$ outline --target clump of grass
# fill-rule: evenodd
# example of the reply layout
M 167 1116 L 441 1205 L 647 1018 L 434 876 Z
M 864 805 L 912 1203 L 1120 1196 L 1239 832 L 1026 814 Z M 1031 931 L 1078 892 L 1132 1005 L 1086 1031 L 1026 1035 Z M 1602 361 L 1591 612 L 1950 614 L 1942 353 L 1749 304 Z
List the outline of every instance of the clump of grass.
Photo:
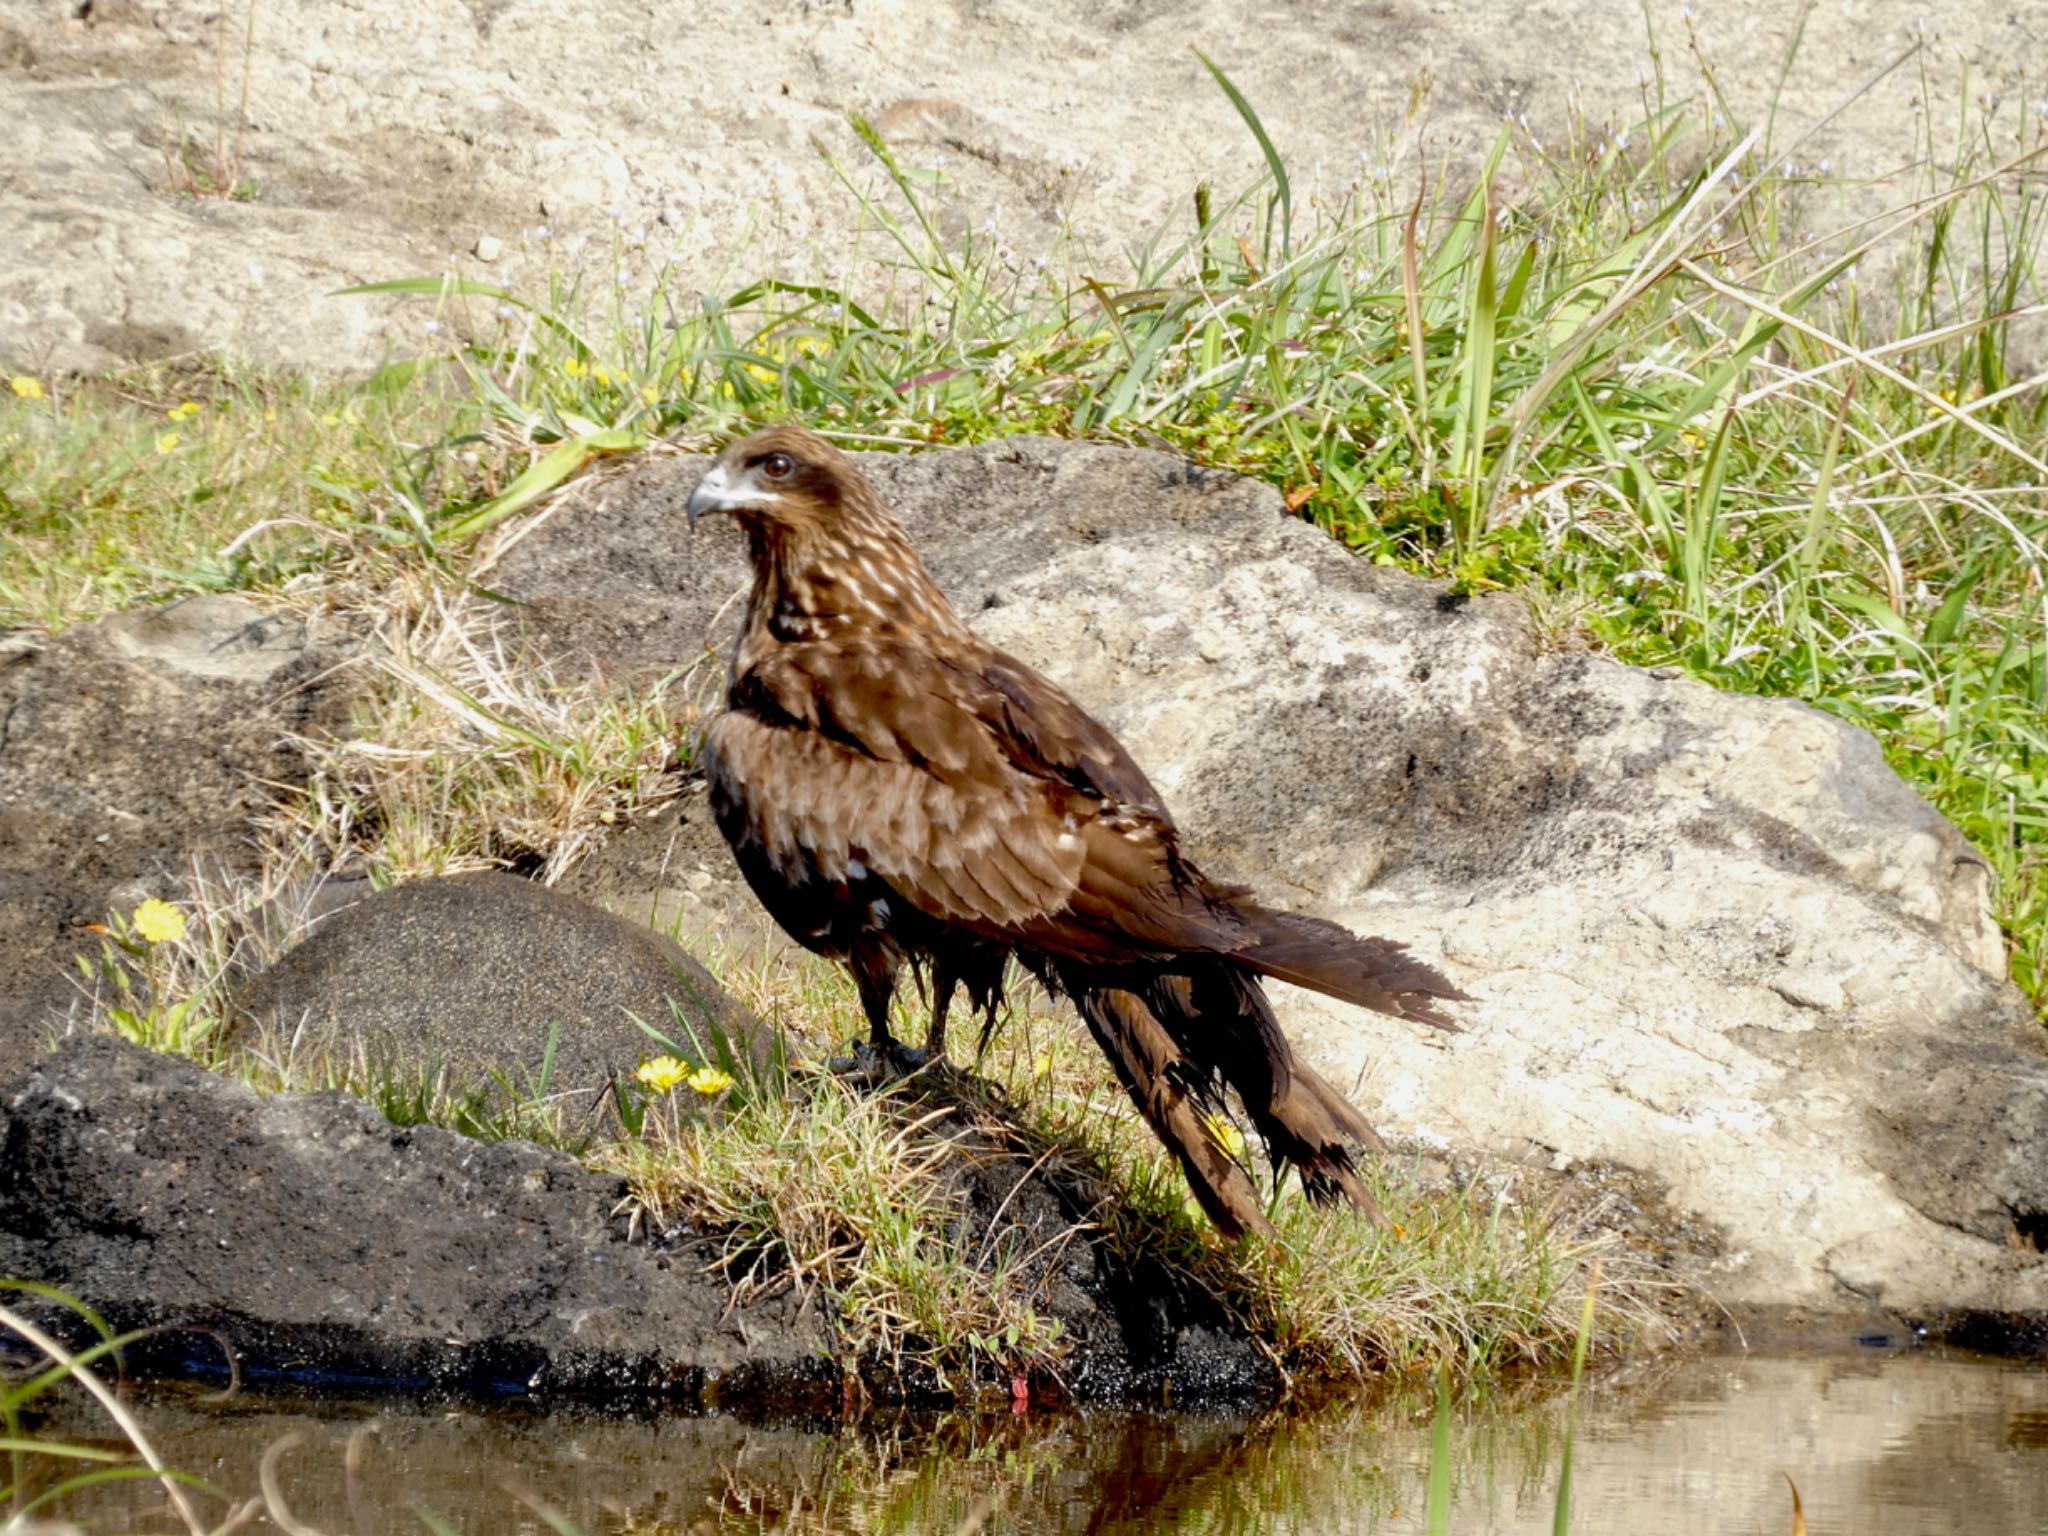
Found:
M 1368 1168 L 1389 1225 L 1310 1207 L 1292 1187 L 1271 1202 L 1275 1237 L 1224 1243 L 1189 1199 L 1182 1176 L 1073 1021 L 1023 1008 L 971 1073 L 925 1074 L 881 1092 L 855 1088 L 810 1065 L 793 1076 L 763 1075 L 711 1117 L 650 1114 L 645 1135 L 602 1150 L 599 1160 L 624 1176 L 656 1229 L 685 1226 L 725 1237 L 728 1267 L 742 1296 L 814 1286 L 829 1303 L 847 1354 L 945 1390 L 1008 1389 L 1016 1377 L 1059 1380 L 1073 1340 L 1047 1298 L 1066 1244 L 1101 1243 L 1125 1261 L 1162 1261 L 1180 1284 L 1237 1317 L 1281 1372 L 1301 1384 L 1443 1365 L 1464 1379 L 1563 1358 L 1576 1335 L 1591 1257 L 1607 1245 L 1574 1229 L 1572 1217 L 1487 1188 L 1425 1184 L 1398 1160 Z M 838 969 L 807 962 L 749 969 L 728 977 L 751 1005 L 772 1003 L 799 1050 L 820 1057 L 857 1030 L 858 1002 Z M 1067 1217 L 1049 1225 L 1041 1207 L 1017 1221 L 1021 1191 L 988 1221 L 973 1216 L 963 1168 L 992 1158 L 1004 1162 L 1003 1187 L 1028 1174 L 1059 1191 Z M 1598 1343 L 1610 1349 L 1654 1326 L 1635 1286 L 1609 1287 L 1597 1320 Z
M 663 1230 L 681 1225 L 725 1237 L 725 1264 L 741 1303 L 788 1288 L 820 1294 L 832 1311 L 843 1354 L 902 1382 L 967 1393 L 1030 1371 L 1056 1374 L 1066 1346 L 1063 1322 L 1046 1310 L 1039 1286 L 1051 1268 L 1045 1252 L 1020 1252 L 1015 1234 L 982 1234 L 973 1222 L 956 1174 L 979 1140 L 978 1128 L 916 1088 L 865 1089 L 813 1068 L 773 1091 L 748 1093 L 708 1115 L 683 1118 L 657 1107 L 642 1136 L 598 1153 L 600 1164 L 624 1174 L 651 1222 Z M 1036 1246 L 1057 1248 L 1077 1235 L 1070 1227 Z

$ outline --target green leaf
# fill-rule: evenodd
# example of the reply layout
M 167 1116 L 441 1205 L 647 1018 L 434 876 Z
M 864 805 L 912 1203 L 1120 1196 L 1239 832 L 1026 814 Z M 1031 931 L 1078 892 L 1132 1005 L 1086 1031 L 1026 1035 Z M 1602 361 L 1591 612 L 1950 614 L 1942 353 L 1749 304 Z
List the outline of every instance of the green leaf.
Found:
M 647 446 L 647 434 L 633 429 L 613 429 L 565 440 L 528 467 L 502 492 L 478 506 L 446 530 L 449 537 L 466 540 L 527 507 L 573 475 L 589 458 L 603 454 L 637 451 Z
M 1963 617 L 1969 600 L 1984 572 L 1984 563 L 1980 560 L 1971 564 L 1958 578 L 1928 622 L 1922 637 L 1922 643 L 1930 650 L 1946 645 L 1953 637 Z
M 1197 47 L 1193 52 L 1223 90 L 1255 137 L 1274 180 L 1280 213 L 1281 245 L 1283 260 L 1291 253 L 1291 188 L 1284 161 L 1266 131 L 1255 110 L 1222 70 Z M 1270 250 L 1270 225 L 1267 244 Z

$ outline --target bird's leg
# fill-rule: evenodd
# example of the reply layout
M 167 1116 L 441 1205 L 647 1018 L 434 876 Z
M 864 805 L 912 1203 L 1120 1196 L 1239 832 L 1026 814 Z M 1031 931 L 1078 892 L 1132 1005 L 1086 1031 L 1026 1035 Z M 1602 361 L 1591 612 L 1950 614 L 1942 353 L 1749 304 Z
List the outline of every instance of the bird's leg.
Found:
M 912 1073 L 924 1064 L 926 1055 L 896 1040 L 889 1027 L 889 1012 L 895 988 L 895 969 L 884 952 L 877 948 L 856 950 L 849 960 L 869 1028 L 869 1041 L 855 1052 L 854 1066 L 879 1075 Z
M 952 995 L 960 978 L 958 968 L 949 956 L 942 953 L 933 956 L 933 1014 L 924 1049 L 926 1059 L 944 1064 L 946 1058 L 945 1032 Z

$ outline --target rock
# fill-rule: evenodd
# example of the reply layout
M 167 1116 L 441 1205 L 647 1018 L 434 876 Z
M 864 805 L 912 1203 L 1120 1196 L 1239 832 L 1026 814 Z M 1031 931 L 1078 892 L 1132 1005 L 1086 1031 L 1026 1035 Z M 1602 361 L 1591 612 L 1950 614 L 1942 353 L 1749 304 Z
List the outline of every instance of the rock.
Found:
M 0 104 L 11 146 L 0 201 L 0 367 L 72 370 L 221 346 L 261 360 L 339 372 L 370 368 L 419 335 L 427 303 L 333 297 L 352 282 L 440 273 L 479 230 L 556 223 L 552 248 L 536 242 L 502 277 L 537 298 L 578 239 L 607 279 L 615 234 L 629 288 L 673 260 L 677 290 L 762 276 L 747 258 L 804 281 L 849 271 L 862 207 L 811 146 L 824 143 L 863 186 L 885 188 L 845 119 L 865 114 L 927 185 L 933 219 L 949 243 L 991 221 L 1025 268 L 1070 226 L 1093 252 L 1116 252 L 1169 224 L 1187 233 L 1197 183 L 1235 193 L 1264 170 L 1258 144 L 1187 44 L 1202 45 L 1246 94 L 1292 168 L 1298 220 L 1342 199 L 1368 174 L 1402 207 L 1421 176 L 1470 174 L 1511 116 L 1528 130 L 1505 165 L 1512 184 L 1523 156 L 1640 121 L 1644 97 L 1703 100 L 1708 84 L 1680 38 L 1696 30 L 1714 92 L 1741 127 L 1772 119 L 1776 141 L 1891 206 L 1911 195 L 1897 173 L 1924 153 L 1912 104 L 1957 102 L 1968 87 L 2019 104 L 2046 20 L 2042 0 L 1947 10 L 1939 39 L 1906 69 L 1878 78 L 1910 42 L 1918 0 L 1680 21 L 1669 3 L 1655 7 L 1661 63 L 1635 10 L 1571 0 L 1547 8 L 1545 49 L 1479 7 L 1402 5 L 1334 16 L 1321 6 L 1268 7 L 1249 30 L 1240 7 L 1222 0 L 1151 9 L 1044 0 L 1027 14 L 985 6 L 801 5 L 769 17 L 747 0 L 702 0 L 686 17 L 624 0 L 538 0 L 431 8 L 271 0 L 254 12 L 181 0 L 131 0 L 104 24 L 65 25 L 58 6 L 14 6 L 0 28 Z M 663 218 L 676 233 L 634 245 Z
M 545 1088 L 587 1110 L 609 1082 L 669 1048 L 641 1028 L 636 1018 L 672 1040 L 679 1054 L 698 1063 L 717 1060 L 720 1038 L 736 1056 L 767 1064 L 773 1035 L 678 944 L 648 927 L 516 876 L 486 872 L 419 880 L 371 894 L 321 920 L 313 933 L 247 986 L 241 1004 L 255 1022 L 293 1033 L 306 1027 L 385 1066 L 430 1074 L 444 1067 L 452 1084 L 477 1090 L 493 1102 Z M 555 1045 L 551 1077 L 542 1078 L 551 1035 Z
M 571 1157 L 518 1140 L 486 1145 L 431 1127 L 396 1128 L 363 1103 L 333 1094 L 266 1097 L 203 1070 L 102 1036 L 74 1039 L 0 1098 L 0 1273 L 36 1278 L 87 1300 L 123 1328 L 169 1323 L 179 1330 L 146 1342 L 132 1367 L 146 1374 L 222 1374 L 221 1343 L 235 1350 L 244 1377 L 395 1385 L 463 1392 L 717 1400 L 717 1395 L 817 1398 L 838 1385 L 815 1309 L 805 1317 L 789 1294 L 728 1314 L 729 1290 L 700 1244 L 662 1253 L 626 1237 L 620 1180 L 587 1171 Z
M 145 1376 L 223 1376 L 225 1345 L 247 1378 L 476 1395 L 648 1399 L 695 1407 L 837 1406 L 842 1386 L 827 1306 L 791 1290 L 738 1306 L 721 1266 L 722 1237 L 681 1232 L 650 1243 L 621 1212 L 624 1183 L 528 1141 L 483 1144 L 430 1126 L 395 1127 L 362 1102 L 337 1094 L 258 1095 L 241 1084 L 105 1036 L 78 1036 L 0 1094 L 0 1275 L 37 1279 L 88 1303 L 120 1329 L 166 1327 L 124 1351 L 126 1369 Z M 1065 1378 L 1077 1398 L 1157 1400 L 1169 1382 L 1176 1402 L 1219 1403 L 1271 1392 L 1276 1379 L 1242 1328 L 1218 1303 L 1152 1255 L 1120 1256 L 1089 1219 L 1099 1195 L 1000 1136 L 950 1121 L 927 1125 L 969 1243 L 998 1262 L 1031 1265 L 1040 1312 L 1060 1318 L 1075 1348 Z M 874 1362 L 868 1390 L 897 1399 L 931 1386 Z
M 0 1081 L 20 1071 L 83 1006 L 74 955 L 98 949 L 83 924 L 104 922 L 115 903 L 129 907 L 146 895 L 181 897 L 196 858 L 234 872 L 253 862 L 249 824 L 279 785 L 302 781 L 309 765 L 294 739 L 344 730 L 356 685 L 344 642 L 312 634 L 304 622 L 230 597 L 206 596 L 75 628 L 48 642 L 20 639 L 0 656 L 0 1066 Z
M 1282 1019 L 1313 1061 L 1394 1135 L 1539 1165 L 1562 1158 L 1635 1169 L 1719 1238 L 1721 1257 L 1688 1276 L 1732 1308 L 1865 1315 L 1872 1303 L 1931 1326 L 1966 1312 L 2024 1322 L 2048 1314 L 2048 1057 L 2025 1002 L 2007 982 L 1984 861 L 1889 770 L 1868 734 L 1798 703 L 1741 697 L 1535 643 L 1518 600 L 1456 601 L 1431 585 L 1365 564 L 1285 513 L 1274 490 L 1154 454 L 1016 438 L 972 449 L 865 460 L 953 600 L 981 633 L 1060 680 L 1122 737 L 1174 807 L 1194 854 L 1219 876 L 1251 882 L 1271 901 L 1410 942 L 1473 993 L 1456 1036 L 1431 1035 L 1300 993 L 1280 998 Z M 622 670 L 676 666 L 727 640 L 744 574 L 737 532 L 722 520 L 688 533 L 682 511 L 698 462 L 643 464 L 522 539 L 493 574 L 557 655 Z M 617 896 L 667 911 L 705 898 L 739 902 L 729 876 L 627 890 L 656 867 L 661 829 L 608 853 Z

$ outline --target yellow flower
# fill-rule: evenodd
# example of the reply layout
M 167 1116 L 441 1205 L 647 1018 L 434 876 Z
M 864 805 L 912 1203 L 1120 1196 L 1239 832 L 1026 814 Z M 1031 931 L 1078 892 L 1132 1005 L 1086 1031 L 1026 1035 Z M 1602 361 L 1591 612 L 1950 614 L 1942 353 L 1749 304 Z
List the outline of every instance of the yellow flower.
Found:
M 173 431 L 163 433 L 156 438 L 156 451 L 162 455 L 167 455 L 176 451 L 182 440 L 180 433 Z
M 1699 450 L 1705 446 L 1705 439 L 1697 432 L 1690 428 L 1682 429 L 1680 436 L 1682 441 L 1689 447 L 1695 450 Z
M 185 917 L 178 907 L 162 899 L 150 898 L 141 903 L 134 911 L 132 920 L 135 931 L 150 945 L 179 942 L 186 936 L 187 928 Z
M 169 410 L 166 414 L 168 419 L 174 421 L 191 419 L 199 414 L 201 407 L 196 401 L 185 401 Z
M 1213 1112 L 1206 1117 L 1206 1129 L 1213 1142 L 1230 1157 L 1234 1159 L 1242 1158 L 1246 1150 L 1246 1140 L 1240 1129 L 1231 1121 L 1220 1113 Z
M 635 1077 L 641 1083 L 657 1092 L 668 1092 L 689 1077 L 691 1072 L 689 1064 L 669 1055 L 662 1055 L 646 1061 L 636 1070 Z
M 652 406 L 658 403 L 659 393 L 652 384 L 641 386 L 640 396 L 646 405 Z
M 612 376 L 606 368 L 599 366 L 594 368 L 593 375 L 595 382 L 602 386 L 609 386 L 613 381 Z
M 320 419 L 322 427 L 335 428 L 341 426 L 342 416 L 338 411 L 331 411 L 324 414 Z
M 24 375 L 16 375 L 11 378 L 10 382 L 13 393 L 20 398 L 32 401 L 44 399 L 44 391 L 40 382 L 35 378 Z
M 724 1092 L 733 1086 L 735 1080 L 725 1072 L 709 1067 L 704 1067 L 690 1074 L 687 1080 L 688 1086 L 699 1095 L 708 1098 Z
M 1035 1077 L 1044 1077 L 1050 1075 L 1053 1063 L 1050 1053 L 1040 1053 L 1035 1057 L 1033 1065 L 1033 1073 Z
M 562 364 L 562 371 L 568 378 L 575 379 L 583 377 L 589 371 L 587 365 L 579 359 L 571 357 Z

